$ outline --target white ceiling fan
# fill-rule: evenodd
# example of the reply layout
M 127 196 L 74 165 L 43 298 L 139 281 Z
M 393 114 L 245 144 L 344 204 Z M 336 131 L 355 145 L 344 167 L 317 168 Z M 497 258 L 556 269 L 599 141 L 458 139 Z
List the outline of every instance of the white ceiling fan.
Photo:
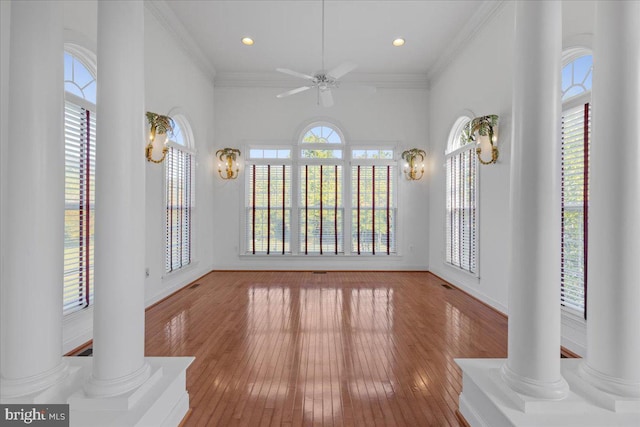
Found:
M 282 98 L 314 88 L 316 88 L 318 96 L 318 103 L 325 107 L 329 107 L 333 105 L 333 96 L 331 90 L 339 87 L 339 79 L 356 68 L 356 64 L 350 62 L 344 63 L 326 73 L 324 64 L 325 56 L 324 52 L 325 38 L 324 36 L 325 24 L 324 0 L 322 0 L 322 70 L 313 75 L 306 74 L 283 68 L 277 68 L 276 70 L 283 73 L 308 80 L 306 85 L 278 94 L 276 98 Z

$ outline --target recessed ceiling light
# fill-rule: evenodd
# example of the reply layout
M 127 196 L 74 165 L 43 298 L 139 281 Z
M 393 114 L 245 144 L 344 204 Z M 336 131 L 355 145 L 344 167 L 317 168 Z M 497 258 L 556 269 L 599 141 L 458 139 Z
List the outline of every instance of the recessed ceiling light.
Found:
M 405 44 L 405 40 L 402 38 L 397 38 L 393 40 L 392 44 L 397 47 L 402 46 Z
M 252 38 L 248 37 L 243 37 L 242 40 L 241 40 L 244 45 L 250 46 L 254 44 L 254 40 Z

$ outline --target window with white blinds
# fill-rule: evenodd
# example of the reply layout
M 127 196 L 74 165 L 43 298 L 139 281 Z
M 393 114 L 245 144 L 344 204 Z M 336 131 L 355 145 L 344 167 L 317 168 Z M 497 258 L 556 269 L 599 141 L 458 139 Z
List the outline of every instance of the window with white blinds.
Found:
M 291 252 L 290 236 L 291 232 L 291 165 L 275 162 L 271 164 L 249 164 L 247 168 L 248 180 L 248 190 L 246 194 L 247 199 L 245 205 L 246 244 L 247 252 L 253 254 L 286 254 Z M 263 156 L 264 152 L 260 150 Z
M 395 235 L 396 208 L 395 199 L 396 167 L 389 164 L 359 164 L 352 166 L 351 174 L 352 220 L 351 228 L 352 232 L 352 253 L 359 254 L 384 254 L 389 255 L 396 252 Z
M 170 146 L 165 160 L 166 192 L 166 255 L 165 272 L 169 273 L 189 265 L 192 260 L 192 217 L 194 201 L 193 180 L 195 169 L 194 155 L 175 146 Z
M 585 290 L 587 283 L 587 276 L 588 202 L 589 176 L 588 172 L 589 158 L 590 110 L 590 103 L 566 110 L 563 114 L 562 121 L 562 170 L 561 179 L 562 185 L 561 208 L 561 304 L 583 314 L 585 310 Z
M 394 149 L 387 146 L 359 146 L 348 149 L 341 131 L 331 123 L 319 122 L 307 126 L 301 133 L 297 146 L 249 146 L 245 170 L 244 221 L 243 253 L 247 255 L 341 256 L 346 255 L 397 255 L 396 241 L 397 199 L 397 162 L 394 158 Z
M 562 97 L 563 101 L 561 154 L 561 261 L 560 282 L 561 286 L 560 301 L 562 306 L 586 318 L 586 306 L 588 275 L 588 216 L 589 194 L 589 153 L 591 126 L 591 107 L 590 102 L 591 94 L 592 56 L 588 54 L 582 54 L 563 67 Z
M 477 275 L 477 158 L 475 154 L 474 145 L 470 143 L 467 137 L 470 118 L 462 118 L 457 121 L 451 136 L 446 157 L 446 196 L 445 259 L 448 264 Z
M 299 200 L 299 238 L 300 252 L 304 254 L 339 254 L 344 252 L 343 245 L 343 218 L 344 212 L 342 192 L 343 174 L 342 165 L 332 164 L 300 165 L 299 180 L 300 195 Z
M 93 304 L 94 264 L 95 173 L 96 147 L 95 78 L 79 59 L 65 51 L 64 55 L 65 73 L 65 99 L 64 122 L 65 157 L 65 212 L 64 237 L 63 315 L 78 311 Z

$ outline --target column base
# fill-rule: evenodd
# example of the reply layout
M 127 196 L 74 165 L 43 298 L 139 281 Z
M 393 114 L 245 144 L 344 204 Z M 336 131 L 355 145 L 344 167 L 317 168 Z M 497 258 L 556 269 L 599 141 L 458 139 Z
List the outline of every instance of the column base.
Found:
M 581 377 L 594 387 L 608 394 L 612 394 L 616 396 L 631 400 L 640 400 L 640 382 L 632 382 L 624 381 L 618 378 L 612 377 L 602 373 L 590 367 L 586 360 L 580 365 L 580 373 Z
M 159 427 L 178 426 L 189 411 L 189 397 L 186 387 L 186 370 L 193 361 L 194 357 L 164 357 L 144 358 L 151 371 L 149 379 L 137 388 L 119 396 L 109 397 L 91 397 L 86 395 L 84 387 L 92 372 L 92 357 L 65 357 L 64 361 L 69 373 L 64 379 L 46 390 L 16 398 L 2 399 L 2 404 L 70 404 L 70 427 L 127 427 L 140 426 Z
M 151 376 L 151 367 L 145 362 L 142 367 L 135 372 L 125 377 L 107 380 L 98 379 L 91 375 L 84 387 L 86 395 L 97 398 L 102 397 L 111 397 L 124 394 L 136 389 L 148 382 Z
M 36 399 L 39 394 L 61 382 L 67 377 L 69 373 L 68 366 L 65 360 L 61 360 L 60 364 L 50 370 L 38 375 L 23 379 L 11 379 L 1 378 L 0 383 L 0 400 L 5 403 L 16 398 L 27 398 Z
M 569 391 L 569 387 L 566 381 L 562 378 L 555 382 L 543 382 L 520 376 L 510 369 L 506 361 L 501 368 L 501 375 L 504 382 L 512 388 L 516 392 L 536 399 L 553 400 L 559 400 L 565 398 Z
M 560 400 L 538 399 L 516 392 L 505 381 L 501 373 L 501 369 L 507 359 L 455 359 L 456 363 L 461 367 L 463 374 L 463 387 L 459 402 L 459 411 L 471 427 L 518 426 L 539 426 L 588 427 L 599 427 L 607 425 L 626 426 L 640 426 L 640 402 L 623 401 L 618 406 L 622 409 L 615 413 L 597 397 L 593 388 L 591 394 L 584 390 L 589 385 L 578 375 L 582 359 L 561 359 L 561 375 L 566 379 L 569 389 L 566 397 Z
M 118 427 L 141 426 L 177 426 L 188 412 L 189 408 L 189 397 L 186 387 L 186 370 L 193 361 L 194 357 L 156 357 L 144 359 L 150 371 L 150 375 L 145 382 L 135 389 L 120 395 L 108 397 L 103 396 L 97 397 L 87 395 L 80 383 L 75 392 L 68 397 L 67 401 L 70 405 L 70 414 L 71 426 L 83 426 L 90 425 L 95 427 L 110 426 Z M 89 378 L 92 366 L 92 361 L 90 357 L 84 358 L 80 357 L 73 361 L 84 365 L 82 369 L 85 373 L 85 380 Z

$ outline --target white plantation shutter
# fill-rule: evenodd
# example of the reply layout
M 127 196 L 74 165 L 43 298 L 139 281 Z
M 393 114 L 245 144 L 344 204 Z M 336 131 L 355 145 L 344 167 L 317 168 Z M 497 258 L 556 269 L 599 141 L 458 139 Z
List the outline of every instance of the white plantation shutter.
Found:
M 291 253 L 290 236 L 291 212 L 291 166 L 282 164 L 252 164 L 247 167 L 248 190 L 245 205 L 245 235 L 247 237 L 246 248 L 248 254 L 282 254 Z
M 561 231 L 562 235 L 561 244 L 561 304 L 583 314 L 586 306 L 587 266 L 588 237 L 587 226 L 588 222 L 589 156 L 589 141 L 591 121 L 591 112 L 590 103 L 564 110 L 562 121 L 562 176 Z
M 450 144 L 451 152 L 446 157 L 446 181 L 445 258 L 446 262 L 471 273 L 477 273 L 477 205 L 476 197 L 477 189 L 477 157 L 475 153 L 475 146 L 465 141 L 462 135 L 463 126 L 459 126 L 459 132 L 454 137 L 454 144 Z
M 89 306 L 93 301 L 93 291 L 95 192 L 95 138 L 96 120 L 95 113 L 72 102 L 66 100 L 64 121 L 65 137 L 65 229 L 64 252 L 63 309 L 65 315 Z
M 170 272 L 181 268 L 191 263 L 192 250 L 191 239 L 193 203 L 194 199 L 193 184 L 194 166 L 195 166 L 193 155 L 178 148 L 171 146 L 167 154 L 165 161 L 166 189 L 166 258 L 165 271 Z

